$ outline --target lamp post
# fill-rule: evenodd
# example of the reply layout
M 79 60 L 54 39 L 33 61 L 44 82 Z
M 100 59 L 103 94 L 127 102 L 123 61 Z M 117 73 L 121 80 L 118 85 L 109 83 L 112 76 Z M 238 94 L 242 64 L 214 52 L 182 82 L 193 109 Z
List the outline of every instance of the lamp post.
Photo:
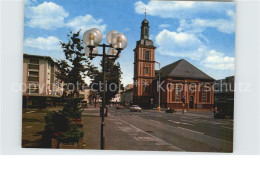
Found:
M 160 86 L 159 89 L 158 96 L 159 94 L 158 99 L 158 110 L 159 112 L 161 108 L 160 107 Z M 156 62 L 159 66 L 159 86 L 160 84 L 160 68 L 161 70 L 160 62 L 156 61 Z
M 85 55 L 90 58 L 90 60 L 97 56 L 101 56 L 102 58 L 102 67 L 103 83 L 102 100 L 101 117 L 102 117 L 100 129 L 100 149 L 104 149 L 105 142 L 104 133 L 105 120 L 104 119 L 105 100 L 105 82 L 106 84 L 105 75 L 105 68 L 106 64 L 105 63 L 107 58 L 112 58 L 116 59 L 119 58 L 121 52 L 127 45 L 127 39 L 125 35 L 114 30 L 109 32 L 106 37 L 106 39 L 109 44 L 100 44 L 103 38 L 102 34 L 100 30 L 96 28 L 94 28 L 87 30 L 83 35 L 83 41 L 86 45 L 85 50 Z M 102 52 L 100 55 L 98 52 L 98 47 L 102 47 Z M 106 48 L 109 48 L 107 52 L 106 54 Z

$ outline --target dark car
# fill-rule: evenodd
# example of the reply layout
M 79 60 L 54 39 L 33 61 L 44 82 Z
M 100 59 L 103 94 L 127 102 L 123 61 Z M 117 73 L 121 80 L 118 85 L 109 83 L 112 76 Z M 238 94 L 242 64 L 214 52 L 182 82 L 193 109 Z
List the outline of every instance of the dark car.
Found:
M 167 113 L 174 113 L 176 111 L 174 109 L 168 108 L 164 111 Z

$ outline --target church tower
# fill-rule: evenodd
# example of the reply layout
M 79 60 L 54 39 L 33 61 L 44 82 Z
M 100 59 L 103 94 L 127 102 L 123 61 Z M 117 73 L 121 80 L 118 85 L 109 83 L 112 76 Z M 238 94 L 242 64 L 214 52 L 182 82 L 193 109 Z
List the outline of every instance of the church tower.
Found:
M 140 40 L 136 42 L 136 48 L 132 51 L 134 51 L 134 77 L 133 100 L 134 104 L 136 104 L 142 107 L 152 107 L 154 102 L 153 99 L 152 82 L 155 78 L 155 51 L 156 47 L 153 45 L 153 41 L 149 39 L 149 28 L 150 30 L 149 21 L 145 18 L 142 22 L 141 27 L 141 31 Z

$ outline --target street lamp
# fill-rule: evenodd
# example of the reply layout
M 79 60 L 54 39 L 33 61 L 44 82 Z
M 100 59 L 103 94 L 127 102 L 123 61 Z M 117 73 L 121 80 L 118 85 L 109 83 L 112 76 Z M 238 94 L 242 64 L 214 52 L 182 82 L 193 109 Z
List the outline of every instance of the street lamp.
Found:
M 104 130 L 105 122 L 104 118 L 105 100 L 105 82 L 106 84 L 105 77 L 105 62 L 107 58 L 112 58 L 116 59 L 119 58 L 121 52 L 127 45 L 127 39 L 125 35 L 114 30 L 111 31 L 107 34 L 106 39 L 109 44 L 100 44 L 103 38 L 102 33 L 99 29 L 95 28 L 94 28 L 87 30 L 83 35 L 83 41 L 86 45 L 85 51 L 85 55 L 90 58 L 90 60 L 97 56 L 101 56 L 102 58 L 103 83 L 104 88 L 103 89 L 102 106 L 101 110 L 102 116 L 100 136 L 101 137 L 100 144 L 100 149 L 104 149 L 105 140 L 104 135 Z M 98 54 L 98 47 L 102 47 L 102 54 Z M 109 48 L 107 54 L 106 52 L 106 48 Z
M 158 110 L 159 112 L 161 108 L 160 105 L 160 86 L 159 89 L 158 96 L 159 94 L 158 99 Z M 161 70 L 160 62 L 156 61 L 155 61 L 159 66 L 159 86 L 160 84 L 160 68 Z

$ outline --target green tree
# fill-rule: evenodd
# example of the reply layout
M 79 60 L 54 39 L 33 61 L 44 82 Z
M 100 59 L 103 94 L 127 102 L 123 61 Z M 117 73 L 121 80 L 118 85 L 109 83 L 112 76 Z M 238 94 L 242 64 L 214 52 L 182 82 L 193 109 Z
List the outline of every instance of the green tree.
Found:
M 91 68 L 93 67 L 89 61 L 86 57 L 84 51 L 84 45 L 82 40 L 80 37 L 80 30 L 74 34 L 71 30 L 67 36 L 68 40 L 65 44 L 65 42 L 60 42 L 62 48 L 65 55 L 66 60 L 61 60 L 57 62 L 59 67 L 60 71 L 56 73 L 57 78 L 65 82 L 64 89 L 67 90 L 71 91 L 72 96 L 74 97 L 75 95 L 79 98 L 79 91 L 77 90 L 77 86 L 82 87 L 85 83 L 84 79 L 88 75 L 87 71 Z
M 91 89 L 88 97 L 89 101 L 89 103 L 91 106 L 94 101 L 94 105 L 96 109 L 97 96 L 98 98 L 97 94 L 98 95 L 96 91 L 92 90 Z
M 70 68 L 70 67 L 66 61 L 64 60 L 59 60 L 58 59 L 57 64 L 59 68 L 58 72 L 56 72 L 56 77 L 65 83 L 68 83 L 68 75 Z M 66 96 L 67 88 L 67 86 L 65 85 L 61 86 L 63 87 L 62 102 L 62 106 L 64 104 L 64 100 Z
M 106 90 L 105 99 L 106 104 L 113 98 L 114 98 L 117 93 L 118 93 L 119 89 L 122 89 L 121 78 L 122 72 L 120 66 L 120 64 L 113 59 L 106 59 L 105 64 L 105 77 L 107 86 Z M 91 88 L 97 91 L 98 95 L 102 98 L 103 88 L 99 87 L 100 86 L 99 83 L 103 83 L 103 73 L 102 71 L 98 71 L 97 68 L 91 68 L 93 69 L 90 78 L 91 76 L 92 81 L 91 82 Z M 102 60 L 100 64 L 102 67 L 103 62 Z

